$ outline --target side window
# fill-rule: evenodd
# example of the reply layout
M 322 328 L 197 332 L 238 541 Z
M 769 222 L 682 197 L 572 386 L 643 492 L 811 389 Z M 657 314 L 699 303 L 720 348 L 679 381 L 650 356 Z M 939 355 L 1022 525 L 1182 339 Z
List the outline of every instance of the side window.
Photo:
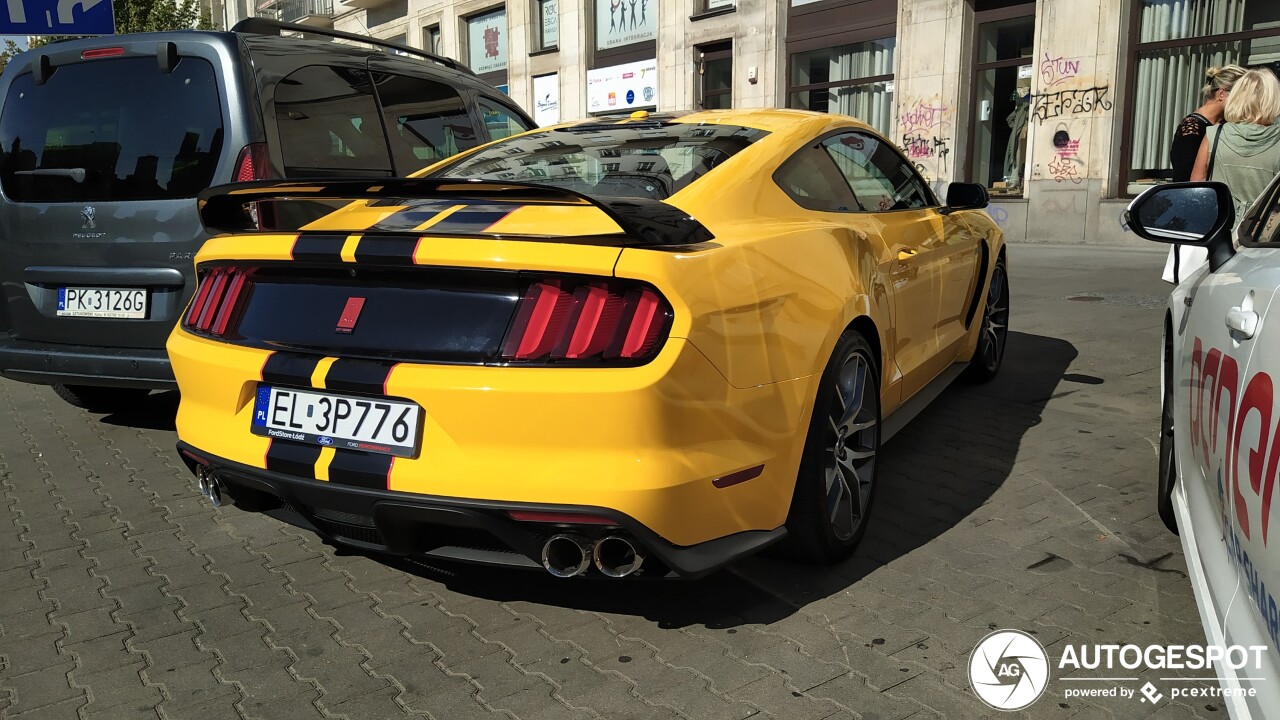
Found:
M 485 98 L 480 98 L 478 102 L 479 108 L 490 136 L 490 140 L 500 140 L 526 131 L 532 128 L 506 107 Z
M 774 175 L 775 182 L 800 206 L 812 210 L 828 212 L 849 212 L 863 210 L 830 157 L 820 146 L 809 146 L 795 154 Z
M 279 82 L 276 91 L 276 118 L 286 174 L 290 176 L 318 176 L 344 174 L 384 176 L 391 174 L 391 165 L 367 72 L 361 69 L 324 66 L 308 66 L 294 72 Z
M 375 81 L 397 174 L 402 176 L 422 169 L 436 162 L 478 145 L 480 141 L 477 131 L 465 104 L 457 90 L 446 84 L 423 78 L 376 72 Z
M 859 133 L 847 133 L 832 137 L 822 143 L 823 148 L 847 180 L 861 206 L 870 212 L 925 208 L 931 204 L 931 196 L 911 167 L 891 146 L 875 137 Z
M 1253 242 L 1268 245 L 1280 245 L 1280 182 L 1268 193 L 1264 193 L 1259 203 L 1263 205 L 1257 214 L 1253 232 L 1251 233 Z

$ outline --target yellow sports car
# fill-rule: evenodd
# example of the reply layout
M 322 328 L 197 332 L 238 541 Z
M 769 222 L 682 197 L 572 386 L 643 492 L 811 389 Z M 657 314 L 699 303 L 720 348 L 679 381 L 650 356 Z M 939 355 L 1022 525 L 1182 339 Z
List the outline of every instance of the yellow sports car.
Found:
M 993 378 L 1002 363 L 1009 305 L 1003 235 L 986 214 L 983 187 L 952 182 L 944 206 L 899 150 L 867 126 L 847 117 L 781 109 L 597 119 L 525 133 L 464 153 L 412 178 L 259 182 L 210 189 L 199 198 L 203 221 L 218 233 L 195 258 L 201 285 L 167 346 L 182 394 L 177 420 L 181 455 L 215 505 L 226 499 L 365 550 L 545 569 L 556 576 L 666 574 L 696 577 L 783 540 L 802 558 L 828 562 L 850 554 L 865 530 L 876 484 L 879 446 L 932 391 L 966 369 L 977 379 Z

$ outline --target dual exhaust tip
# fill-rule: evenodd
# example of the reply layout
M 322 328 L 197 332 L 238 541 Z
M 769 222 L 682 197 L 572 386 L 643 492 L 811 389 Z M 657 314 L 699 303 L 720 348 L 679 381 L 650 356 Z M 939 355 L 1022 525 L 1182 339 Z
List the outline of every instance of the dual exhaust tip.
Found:
M 607 536 L 597 541 L 576 533 L 562 533 L 553 536 L 547 540 L 542 549 L 542 565 L 553 576 L 565 578 L 578 576 L 587 571 L 592 564 L 603 574 L 610 577 L 625 577 L 638 571 L 646 558 L 642 548 L 629 537 L 617 534 Z
M 215 474 L 203 465 L 198 465 L 196 471 L 196 477 L 199 492 L 210 501 L 215 508 L 220 507 L 224 504 L 222 484 Z

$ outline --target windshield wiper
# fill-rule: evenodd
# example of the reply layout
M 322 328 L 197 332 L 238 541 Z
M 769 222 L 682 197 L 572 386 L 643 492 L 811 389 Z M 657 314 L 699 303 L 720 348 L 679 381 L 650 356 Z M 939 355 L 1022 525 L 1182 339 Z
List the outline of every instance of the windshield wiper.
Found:
M 66 177 L 77 183 L 84 183 L 88 171 L 84 168 L 42 168 L 33 170 L 15 171 L 15 175 L 47 176 L 62 177 Z

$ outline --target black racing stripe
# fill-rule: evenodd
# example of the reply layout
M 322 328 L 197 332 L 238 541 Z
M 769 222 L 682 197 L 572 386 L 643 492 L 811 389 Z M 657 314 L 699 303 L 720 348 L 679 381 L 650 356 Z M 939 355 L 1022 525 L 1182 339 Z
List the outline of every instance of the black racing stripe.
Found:
M 315 479 L 315 464 L 321 453 L 321 447 L 273 437 L 266 455 L 266 470 L 282 473 L 304 478 Z
M 401 234 L 388 234 L 368 233 L 363 235 L 356 246 L 355 257 L 357 263 L 393 265 L 412 265 L 414 261 L 414 253 L 418 240 L 417 236 Z
M 292 251 L 292 258 L 296 261 L 329 262 L 342 262 L 341 253 L 342 248 L 346 241 L 348 236 L 343 234 L 317 233 L 302 233 L 296 238 Z
M 328 468 L 328 478 L 331 483 L 377 489 L 388 489 L 388 478 L 394 457 L 386 454 L 380 454 L 354 450 L 338 449 Z
M 337 391 L 345 391 L 379 395 L 384 394 L 384 385 L 395 363 L 346 358 L 342 358 L 335 361 L 330 367 L 325 377 L 325 389 Z
M 514 207 L 483 209 L 468 208 L 454 213 L 422 231 L 425 235 L 440 234 L 444 235 L 453 234 L 472 234 L 481 233 L 513 211 Z
M 457 200 L 448 201 L 416 201 L 403 207 L 395 213 L 379 221 L 368 229 L 371 231 L 411 231 L 449 208 L 464 203 Z
M 275 352 L 265 362 L 262 371 L 262 381 L 272 384 L 281 384 L 310 387 L 312 375 L 322 358 L 318 356 L 284 352 Z

